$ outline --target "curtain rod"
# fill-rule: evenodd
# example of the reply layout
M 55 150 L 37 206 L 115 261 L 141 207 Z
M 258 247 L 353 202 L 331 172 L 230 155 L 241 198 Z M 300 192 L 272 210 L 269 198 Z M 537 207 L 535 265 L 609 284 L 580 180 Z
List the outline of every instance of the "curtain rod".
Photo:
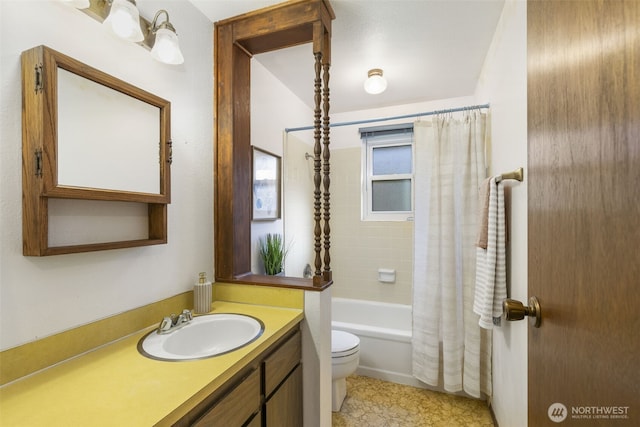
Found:
M 328 127 L 336 127 L 371 123 L 394 120 L 417 117 L 451 113 L 485 108 L 489 108 L 490 104 L 486 102 L 486 104 L 467 106 L 448 109 L 430 111 L 430 112 L 417 113 L 404 115 L 387 117 L 375 119 L 369 119 L 346 122 L 330 123 Z M 303 126 L 305 127 L 289 128 L 285 128 L 285 133 L 307 130 L 313 130 L 315 126 Z

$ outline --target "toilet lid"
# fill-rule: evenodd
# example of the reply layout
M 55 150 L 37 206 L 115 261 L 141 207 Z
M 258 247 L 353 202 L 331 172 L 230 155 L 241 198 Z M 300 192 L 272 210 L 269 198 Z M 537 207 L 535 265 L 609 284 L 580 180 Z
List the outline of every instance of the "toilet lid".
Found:
M 341 357 L 346 356 L 352 354 L 357 351 L 359 346 L 360 340 L 356 335 L 346 332 L 342 331 L 332 330 L 332 357 Z

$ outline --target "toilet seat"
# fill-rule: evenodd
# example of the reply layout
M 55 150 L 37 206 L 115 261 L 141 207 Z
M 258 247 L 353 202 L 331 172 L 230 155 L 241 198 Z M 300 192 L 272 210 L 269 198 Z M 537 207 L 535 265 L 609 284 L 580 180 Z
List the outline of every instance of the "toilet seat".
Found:
M 338 358 L 350 356 L 358 352 L 360 340 L 356 335 L 346 332 L 342 331 L 332 330 L 332 358 Z

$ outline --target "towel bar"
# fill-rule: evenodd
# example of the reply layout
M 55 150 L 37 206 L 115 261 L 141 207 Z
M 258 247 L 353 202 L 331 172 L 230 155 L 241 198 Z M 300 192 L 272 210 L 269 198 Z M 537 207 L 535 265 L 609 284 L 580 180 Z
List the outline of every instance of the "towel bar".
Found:
M 511 172 L 501 174 L 500 176 L 500 180 L 510 179 L 514 179 L 521 182 L 524 180 L 523 168 L 521 167 Z

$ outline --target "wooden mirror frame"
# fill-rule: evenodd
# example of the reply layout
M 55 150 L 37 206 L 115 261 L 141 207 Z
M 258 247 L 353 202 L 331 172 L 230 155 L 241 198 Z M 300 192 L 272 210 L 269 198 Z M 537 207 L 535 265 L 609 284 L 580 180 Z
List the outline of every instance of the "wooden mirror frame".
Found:
M 43 256 L 160 244 L 167 243 L 167 205 L 170 201 L 170 174 L 171 152 L 170 129 L 170 102 L 113 77 L 45 46 L 39 46 L 22 53 L 22 88 L 23 110 L 22 118 L 23 140 L 22 180 L 23 186 L 23 256 Z M 57 137 L 58 133 L 57 94 L 57 76 L 60 68 L 151 105 L 159 109 L 159 132 L 160 190 L 159 194 L 65 186 L 57 185 Z M 144 203 L 148 204 L 148 239 L 49 247 L 48 227 L 49 223 L 48 202 L 50 198 L 93 200 Z
M 328 87 L 330 56 L 331 22 L 336 17 L 328 0 L 293 0 L 215 23 L 214 55 L 215 83 L 215 245 L 215 277 L 217 281 L 290 286 L 294 287 L 323 289 L 332 283 L 329 261 L 329 148 Z M 313 279 L 306 279 L 255 275 L 251 273 L 251 172 L 250 101 L 250 60 L 253 55 L 311 42 L 316 62 L 315 97 L 316 105 L 314 116 L 316 128 L 314 154 L 315 186 L 315 221 L 316 274 Z M 324 251 L 324 271 L 322 271 L 321 246 L 321 228 L 325 232 Z M 324 195 L 324 228 L 320 223 L 321 196 Z M 320 142 L 321 133 L 324 137 L 322 149 Z M 324 193 L 320 190 L 321 182 L 325 187 Z

